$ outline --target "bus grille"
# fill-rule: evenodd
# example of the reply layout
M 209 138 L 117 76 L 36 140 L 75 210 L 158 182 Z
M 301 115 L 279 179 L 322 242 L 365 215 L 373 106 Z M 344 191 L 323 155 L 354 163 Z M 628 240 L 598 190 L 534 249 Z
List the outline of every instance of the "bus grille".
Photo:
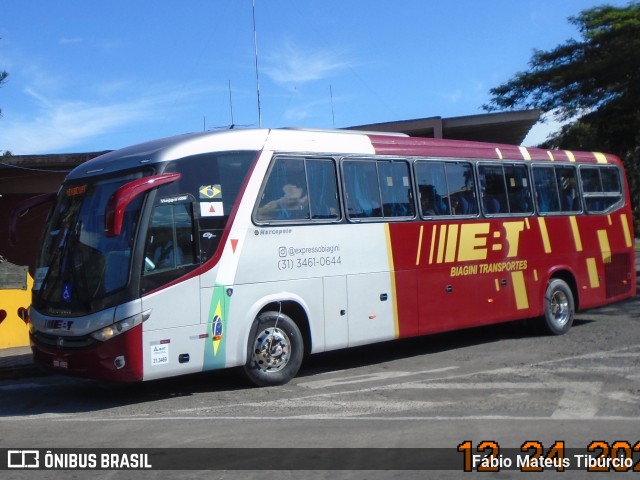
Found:
M 88 336 L 76 337 L 64 337 L 51 335 L 40 332 L 38 332 L 31 337 L 34 343 L 41 345 L 44 347 L 54 347 L 61 350 L 66 349 L 77 349 L 86 348 L 98 343 L 96 340 Z

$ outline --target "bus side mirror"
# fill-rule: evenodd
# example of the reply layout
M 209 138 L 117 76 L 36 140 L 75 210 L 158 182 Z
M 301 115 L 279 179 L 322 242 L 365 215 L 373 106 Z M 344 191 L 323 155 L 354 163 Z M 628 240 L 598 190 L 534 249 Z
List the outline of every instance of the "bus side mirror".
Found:
M 105 224 L 104 228 L 107 236 L 118 236 L 121 232 L 125 209 L 133 199 L 147 191 L 165 184 L 171 183 L 177 180 L 181 177 L 181 173 L 170 173 L 141 178 L 127 183 L 122 186 L 111 196 L 106 205 L 104 219 Z
M 47 203 L 53 203 L 56 199 L 57 193 L 48 193 L 45 194 L 34 196 L 18 203 L 12 210 L 9 217 L 9 243 L 13 246 L 17 244 L 18 219 L 27 214 L 30 209 Z

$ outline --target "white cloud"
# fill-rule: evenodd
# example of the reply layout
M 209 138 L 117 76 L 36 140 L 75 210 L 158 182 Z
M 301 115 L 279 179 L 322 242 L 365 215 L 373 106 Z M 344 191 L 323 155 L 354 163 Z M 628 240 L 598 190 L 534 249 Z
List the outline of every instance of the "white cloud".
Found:
M 72 38 L 66 37 L 64 37 L 59 39 L 59 44 L 64 45 L 81 43 L 84 39 L 77 37 Z
M 286 43 L 281 50 L 266 57 L 265 64 L 262 69 L 275 83 L 287 86 L 319 80 L 327 77 L 342 69 L 349 67 L 349 62 L 341 59 L 335 52 L 318 50 L 314 51 L 303 49 L 290 43 Z
M 108 102 L 93 100 L 62 100 L 48 96 L 32 87 L 26 87 L 24 93 L 35 100 L 35 111 L 28 116 L 5 116 L 2 120 L 2 127 L 0 131 L 0 144 L 3 150 L 8 150 L 15 154 L 27 154 L 50 153 L 60 151 L 76 151 L 85 142 L 99 136 L 118 130 L 122 130 L 135 123 L 147 119 L 162 118 L 160 111 L 167 108 L 176 100 L 175 94 L 167 95 L 166 91 L 142 95 L 132 100 L 122 99 L 116 102 Z

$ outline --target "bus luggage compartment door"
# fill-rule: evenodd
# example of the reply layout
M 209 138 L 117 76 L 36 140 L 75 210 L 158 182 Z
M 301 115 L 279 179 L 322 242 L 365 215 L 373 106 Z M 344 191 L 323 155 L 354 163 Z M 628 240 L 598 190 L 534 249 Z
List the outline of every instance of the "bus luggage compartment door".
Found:
M 346 276 L 323 277 L 324 311 L 325 350 L 331 350 L 348 347 L 349 334 L 347 295 L 347 283 Z
M 371 343 L 379 341 L 391 340 L 395 338 L 395 323 L 393 306 L 394 302 L 392 287 L 391 276 L 390 272 L 382 272 L 356 275 L 348 275 L 347 280 L 348 308 L 349 340 L 349 347 Z

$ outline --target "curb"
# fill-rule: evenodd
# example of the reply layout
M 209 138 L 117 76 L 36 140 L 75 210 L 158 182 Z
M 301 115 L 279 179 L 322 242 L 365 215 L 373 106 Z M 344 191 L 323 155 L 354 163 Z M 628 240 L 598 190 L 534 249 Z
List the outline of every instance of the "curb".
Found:
M 33 364 L 28 365 L 22 365 L 0 368 L 0 380 L 14 380 L 47 375 L 47 373 L 39 368 Z

